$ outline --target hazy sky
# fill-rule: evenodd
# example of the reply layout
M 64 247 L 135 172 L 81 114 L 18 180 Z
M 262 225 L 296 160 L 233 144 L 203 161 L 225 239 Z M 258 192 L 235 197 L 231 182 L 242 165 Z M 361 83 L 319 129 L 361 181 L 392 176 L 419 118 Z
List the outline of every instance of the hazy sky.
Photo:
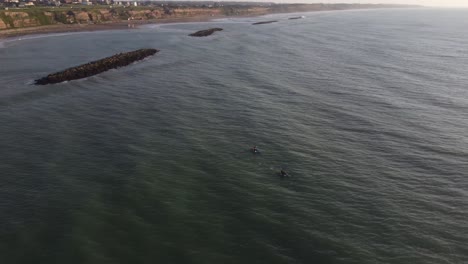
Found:
M 468 7 L 468 0 L 299 0 L 295 1 L 289 0 L 277 0 L 273 2 L 297 2 L 320 3 L 376 3 L 399 4 L 415 4 L 429 6 L 440 6 L 451 7 L 449 6 L 458 7 Z

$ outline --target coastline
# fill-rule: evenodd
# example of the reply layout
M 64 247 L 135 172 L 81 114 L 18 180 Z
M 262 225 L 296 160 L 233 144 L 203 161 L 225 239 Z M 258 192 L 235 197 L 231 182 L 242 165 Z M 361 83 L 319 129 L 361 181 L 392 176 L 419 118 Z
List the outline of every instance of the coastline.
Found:
M 183 23 L 209 22 L 216 19 L 231 18 L 259 17 L 267 15 L 280 14 L 308 13 L 338 11 L 344 11 L 367 10 L 371 9 L 375 10 L 380 9 L 395 8 L 393 7 L 375 7 L 363 6 L 358 8 L 333 9 L 291 10 L 282 10 L 282 12 L 270 11 L 271 12 L 263 10 L 259 12 L 253 12 L 249 14 L 229 15 L 208 15 L 204 14 L 180 17 L 161 18 L 142 20 L 128 20 L 108 21 L 99 23 L 87 24 L 83 23 L 79 24 L 58 24 L 38 26 L 7 29 L 0 30 L 0 41 L 7 41 L 21 36 L 38 35 L 61 33 L 89 32 L 115 30 L 132 29 L 138 29 L 141 25 L 156 24 Z M 408 6 L 404 8 L 412 8 Z
M 2 30 L 0 32 L 0 41 L 2 41 L 23 36 L 36 35 L 60 33 L 88 32 L 114 30 L 135 29 L 142 25 L 153 24 L 185 23 L 196 22 L 207 22 L 216 19 L 225 18 L 229 16 L 195 16 L 191 17 L 175 18 L 170 18 L 147 20 L 138 20 L 111 22 L 95 24 L 60 24 L 43 26 L 19 28 Z

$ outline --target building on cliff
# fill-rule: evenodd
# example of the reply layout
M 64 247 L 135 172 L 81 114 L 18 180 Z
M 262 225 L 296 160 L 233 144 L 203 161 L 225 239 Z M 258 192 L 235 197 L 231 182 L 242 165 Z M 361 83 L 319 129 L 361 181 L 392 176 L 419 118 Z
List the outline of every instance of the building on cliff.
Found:
M 138 6 L 140 5 L 138 1 L 132 0 L 134 1 L 130 0 L 121 0 L 113 2 L 117 5 L 122 6 L 122 5 L 125 6 Z

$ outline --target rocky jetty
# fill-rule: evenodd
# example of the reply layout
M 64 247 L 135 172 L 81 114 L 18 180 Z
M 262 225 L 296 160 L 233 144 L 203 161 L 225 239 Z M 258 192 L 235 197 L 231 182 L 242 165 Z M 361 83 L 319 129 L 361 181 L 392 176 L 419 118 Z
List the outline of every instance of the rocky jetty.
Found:
M 35 85 L 43 85 L 57 83 L 89 77 L 109 70 L 121 67 L 126 66 L 132 63 L 153 55 L 160 51 L 155 49 L 141 49 L 133 51 L 124 53 L 120 53 L 100 60 L 95 61 L 75 67 L 70 68 L 60 72 L 54 73 L 42 78 L 35 80 Z
M 253 25 L 268 24 L 278 22 L 277 20 L 273 20 L 269 21 L 262 21 L 251 24 Z
M 191 34 L 189 34 L 189 36 L 196 37 L 203 37 L 211 35 L 215 32 L 217 31 L 221 31 L 224 29 L 220 28 L 209 28 L 211 29 L 201 30 Z
M 290 20 L 301 19 L 306 17 L 302 16 L 299 16 L 297 17 L 293 17 L 287 18 Z

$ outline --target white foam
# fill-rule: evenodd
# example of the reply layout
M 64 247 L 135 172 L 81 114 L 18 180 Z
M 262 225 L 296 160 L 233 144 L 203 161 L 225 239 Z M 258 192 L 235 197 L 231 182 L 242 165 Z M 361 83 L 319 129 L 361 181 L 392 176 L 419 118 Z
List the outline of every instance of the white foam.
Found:
M 55 37 L 59 37 L 72 35 L 81 34 L 91 33 L 95 33 L 97 31 L 84 31 L 82 32 L 71 32 L 57 33 L 53 33 L 35 34 L 17 37 L 13 37 L 4 39 L 5 40 L 0 40 L 0 48 L 4 48 L 8 46 L 9 43 L 17 42 L 20 41 L 38 39 L 42 38 Z

